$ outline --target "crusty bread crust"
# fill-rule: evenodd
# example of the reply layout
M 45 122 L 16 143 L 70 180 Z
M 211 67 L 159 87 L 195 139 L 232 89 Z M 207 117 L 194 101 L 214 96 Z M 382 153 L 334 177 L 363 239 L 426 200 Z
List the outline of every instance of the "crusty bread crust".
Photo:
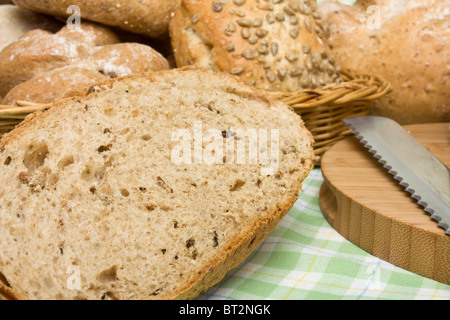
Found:
M 105 0 L 101 1 L 93 0 L 80 0 L 75 3 L 69 0 L 14 0 L 13 2 L 18 6 L 22 8 L 38 12 L 65 17 L 71 16 L 67 11 L 68 7 L 75 4 L 80 8 L 82 18 L 107 25 L 121 28 L 132 32 L 146 35 L 152 37 L 162 37 L 167 35 L 167 30 L 171 15 L 179 6 L 180 0 L 129 0 L 125 1 Z
M 194 298 L 203 291 L 222 280 L 229 270 L 236 267 L 244 261 L 266 238 L 294 204 L 298 197 L 298 192 L 301 188 L 301 183 L 313 167 L 313 153 L 312 148 L 304 151 L 308 158 L 303 159 L 303 167 L 299 168 L 301 175 L 298 180 L 293 181 L 292 186 L 286 193 L 286 201 L 277 205 L 276 209 L 267 213 L 256 223 L 244 229 L 234 238 L 227 241 L 222 249 L 192 278 L 174 293 L 152 297 L 140 297 L 144 299 L 190 299 Z M 34 126 L 40 123 L 45 123 L 47 117 L 61 109 L 65 108 L 67 104 L 78 100 L 87 102 L 90 97 L 94 97 L 100 93 L 91 90 L 83 96 L 67 98 L 56 102 L 47 110 L 32 114 L 13 131 L 5 135 L 0 141 L 0 147 L 4 147 L 20 137 L 25 133 L 32 130 Z M 95 87 L 100 88 L 113 87 L 116 83 L 130 79 L 145 79 L 156 82 L 163 72 L 155 72 L 134 76 L 130 76 L 107 81 Z M 272 98 L 262 91 L 252 89 L 250 95 L 252 99 L 266 101 L 271 105 L 278 106 L 287 110 L 287 106 Z M 312 146 L 313 140 L 312 136 L 305 128 L 301 119 L 292 111 L 292 116 L 298 118 L 298 124 L 304 133 L 305 145 Z M 11 290 L 3 290 L 3 295 L 7 298 L 29 299 L 27 295 Z M 189 72 L 204 73 L 205 77 L 210 76 L 210 72 L 195 68 L 185 68 L 164 72 L 178 73 Z M 241 82 L 235 77 L 217 73 L 216 78 L 234 82 L 238 86 L 242 86 Z M 244 94 L 249 94 L 247 88 Z
M 241 233 L 240 237 L 233 242 L 229 247 L 229 249 L 219 255 L 213 260 L 209 266 L 204 268 L 202 272 L 205 276 L 199 275 L 198 279 L 194 280 L 177 293 L 171 296 L 161 297 L 161 299 L 179 299 L 177 300 L 193 299 L 201 293 L 222 280 L 229 271 L 237 267 L 247 259 L 249 255 L 255 251 L 271 233 L 282 219 L 289 211 L 298 199 L 298 193 L 292 193 L 291 199 L 281 206 L 275 211 L 270 214 L 256 226 L 252 227 Z M 295 188 L 300 190 L 302 185 L 299 181 Z

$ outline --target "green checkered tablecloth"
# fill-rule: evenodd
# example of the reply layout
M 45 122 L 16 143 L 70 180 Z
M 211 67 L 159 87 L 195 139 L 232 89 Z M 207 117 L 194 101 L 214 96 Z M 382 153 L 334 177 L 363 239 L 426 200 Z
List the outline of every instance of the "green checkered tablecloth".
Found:
M 340 236 L 325 220 L 319 207 L 319 192 L 323 179 L 320 169 L 314 169 L 304 184 L 304 189 L 295 205 L 281 222 L 278 227 L 266 240 L 242 265 L 231 271 L 223 281 L 203 294 L 197 299 L 261 300 L 265 299 L 280 300 L 292 300 L 383 299 L 406 300 L 412 299 L 429 300 L 433 299 L 450 300 L 450 286 L 419 276 L 374 257 Z

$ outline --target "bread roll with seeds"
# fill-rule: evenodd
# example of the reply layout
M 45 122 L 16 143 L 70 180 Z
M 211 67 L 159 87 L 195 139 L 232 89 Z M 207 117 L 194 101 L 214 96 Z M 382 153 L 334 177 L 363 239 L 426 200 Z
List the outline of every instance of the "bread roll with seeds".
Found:
M 0 244 L 0 293 L 6 297 L 23 299 L 189 299 L 223 279 L 227 271 L 243 262 L 264 240 L 292 206 L 298 197 L 301 184 L 313 167 L 313 139 L 300 118 L 286 105 L 272 98 L 265 92 L 246 85 L 233 76 L 204 70 L 178 69 L 119 78 L 98 86 L 98 90 L 87 95 L 60 100 L 46 111 L 33 114 L 12 132 L 0 139 Z M 260 170 L 266 165 L 260 157 L 256 164 L 233 162 L 210 164 L 205 159 L 196 165 L 192 157 L 186 162 L 174 161 L 173 155 L 181 141 L 173 138 L 178 130 L 186 130 L 194 138 L 194 129 L 200 118 L 204 142 L 200 149 L 203 155 L 212 154 L 206 135 L 210 129 L 219 133 L 213 138 L 222 143 L 247 140 L 244 132 L 264 130 L 268 134 L 267 149 L 278 151 L 279 157 L 270 152 L 278 168 L 269 175 Z M 79 268 L 80 288 L 67 287 L 74 269 Z M 272 143 L 274 135 L 267 130 L 278 130 L 279 146 Z M 249 142 L 244 153 L 249 154 Z
M 268 1 L 246 0 L 231 0 L 227 1 L 213 0 L 183 0 L 180 10 L 175 13 L 169 28 L 177 66 L 196 65 L 212 70 L 222 71 L 237 75 L 246 82 L 262 89 L 274 91 L 293 92 L 308 88 L 315 88 L 339 81 L 340 69 L 336 65 L 327 41 L 328 30 L 317 13 L 315 1 L 301 0 L 272 0 Z
M 104 0 L 100 1 L 96 0 L 79 0 L 75 1 L 69 0 L 12 0 L 16 5 L 22 8 L 37 12 L 64 17 L 68 17 L 72 14 L 67 12 L 68 7 L 74 5 L 79 6 L 82 19 L 100 23 L 108 26 L 117 27 L 131 32 L 159 38 L 167 36 L 168 24 L 171 18 L 172 14 L 178 7 L 181 0 Z

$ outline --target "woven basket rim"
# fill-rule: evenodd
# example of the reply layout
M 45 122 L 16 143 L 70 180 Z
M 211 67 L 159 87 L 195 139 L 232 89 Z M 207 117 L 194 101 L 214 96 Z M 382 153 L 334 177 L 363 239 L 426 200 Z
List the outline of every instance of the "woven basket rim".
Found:
M 343 105 L 358 101 L 370 101 L 375 100 L 392 92 L 393 88 L 390 82 L 378 74 L 360 74 L 352 72 L 348 70 L 343 70 L 341 74 L 343 81 L 340 83 L 336 83 L 313 89 L 308 89 L 297 92 L 269 92 L 269 94 L 286 103 L 295 109 L 304 109 L 322 106 L 332 106 Z

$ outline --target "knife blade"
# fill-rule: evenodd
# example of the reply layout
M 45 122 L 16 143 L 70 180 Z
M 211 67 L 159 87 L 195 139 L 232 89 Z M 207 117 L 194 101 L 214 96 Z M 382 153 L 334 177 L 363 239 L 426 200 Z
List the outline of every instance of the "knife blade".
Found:
M 364 116 L 343 120 L 357 138 L 374 156 L 405 189 L 417 202 L 444 230 L 446 234 L 450 236 L 450 170 L 401 126 L 393 120 L 377 116 Z

